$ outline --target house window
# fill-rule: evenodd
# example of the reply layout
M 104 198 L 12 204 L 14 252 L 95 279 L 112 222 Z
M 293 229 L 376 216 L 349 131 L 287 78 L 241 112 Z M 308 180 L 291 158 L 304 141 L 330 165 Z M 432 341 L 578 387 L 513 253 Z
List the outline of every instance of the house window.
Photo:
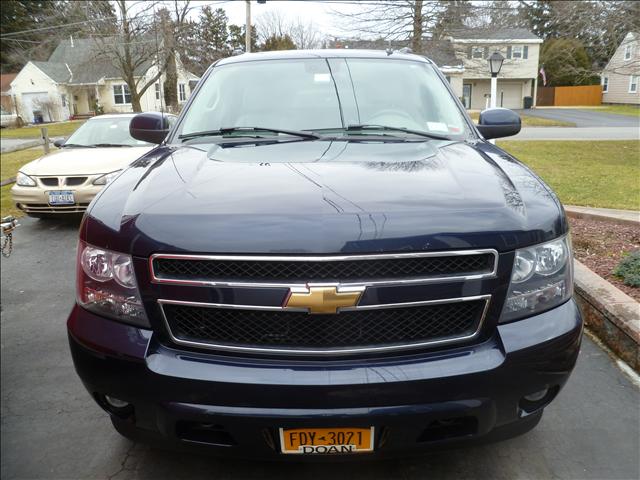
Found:
M 178 85 L 179 89 L 179 101 L 181 102 L 185 102 L 186 100 L 186 89 L 185 84 L 180 84 Z
M 609 79 L 607 76 L 603 76 L 605 77 L 602 77 L 602 93 L 607 93 L 608 91 L 608 87 Z
M 155 98 L 156 100 L 160 100 L 161 98 L 161 90 L 160 83 L 155 83 Z
M 131 96 L 129 88 L 127 84 L 123 84 L 121 85 L 113 85 L 114 99 L 114 103 L 118 105 L 131 104 Z
M 633 45 L 629 44 L 625 46 L 624 55 L 624 60 L 628 60 L 631 58 L 632 52 L 632 46 Z
M 472 58 L 475 59 L 480 59 L 484 58 L 484 51 L 485 51 L 484 47 L 480 47 L 476 46 L 472 48 Z
M 512 49 L 512 58 L 517 59 L 522 59 L 523 57 L 523 47 L 521 46 L 513 46 Z
M 640 77 L 640 76 L 636 75 L 632 75 L 631 77 L 630 75 L 629 88 L 629 93 L 634 93 L 638 92 L 638 84 Z
M 67 98 L 66 94 L 61 94 L 61 100 L 62 108 L 65 108 L 67 105 Z
M 449 76 L 447 76 L 445 77 L 448 83 L 451 83 L 451 77 Z

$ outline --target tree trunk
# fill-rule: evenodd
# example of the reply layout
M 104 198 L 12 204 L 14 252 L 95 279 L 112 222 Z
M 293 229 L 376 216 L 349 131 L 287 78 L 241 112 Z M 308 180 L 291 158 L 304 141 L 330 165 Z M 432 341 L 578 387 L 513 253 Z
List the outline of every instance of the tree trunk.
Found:
M 178 108 L 177 83 L 177 73 L 175 57 L 175 40 L 170 17 L 162 17 L 162 24 L 163 46 L 165 52 L 166 66 L 164 88 L 164 97 L 166 106 L 172 111 L 177 112 Z
M 413 12 L 413 21 L 412 44 L 412 49 L 414 53 L 420 53 L 422 49 L 423 23 L 423 16 L 422 12 L 423 6 L 423 0 L 415 0 Z
M 142 112 L 141 104 L 140 100 L 141 100 L 136 90 L 131 90 L 130 88 L 131 94 L 131 103 L 133 112 Z

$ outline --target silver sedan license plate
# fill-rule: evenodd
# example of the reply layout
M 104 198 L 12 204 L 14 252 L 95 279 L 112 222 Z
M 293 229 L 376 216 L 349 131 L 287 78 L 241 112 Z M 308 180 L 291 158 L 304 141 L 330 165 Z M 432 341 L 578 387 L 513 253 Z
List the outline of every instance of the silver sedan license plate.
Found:
M 75 204 L 74 191 L 48 191 L 49 199 L 49 205 L 71 205 Z

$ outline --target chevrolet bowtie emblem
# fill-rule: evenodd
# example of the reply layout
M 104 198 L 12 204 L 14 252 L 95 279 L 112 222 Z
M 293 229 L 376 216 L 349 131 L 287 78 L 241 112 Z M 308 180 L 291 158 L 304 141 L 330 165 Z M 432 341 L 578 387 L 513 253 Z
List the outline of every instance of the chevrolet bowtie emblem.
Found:
M 341 307 L 352 307 L 356 306 L 365 288 L 366 287 L 355 287 L 343 288 L 338 291 L 338 287 L 334 286 L 309 286 L 308 288 L 302 287 L 291 288 L 289 295 L 285 301 L 285 308 L 302 308 L 313 314 L 336 314 Z

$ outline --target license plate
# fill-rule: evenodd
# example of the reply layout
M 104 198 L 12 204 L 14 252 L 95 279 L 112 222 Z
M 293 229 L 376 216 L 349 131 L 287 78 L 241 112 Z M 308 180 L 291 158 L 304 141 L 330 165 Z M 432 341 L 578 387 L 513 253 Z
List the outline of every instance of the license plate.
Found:
M 285 454 L 324 454 L 373 452 L 374 427 L 362 428 L 341 428 L 300 428 L 292 429 L 280 428 L 281 451 Z
M 49 199 L 49 205 L 71 205 L 75 204 L 74 191 L 48 191 Z

